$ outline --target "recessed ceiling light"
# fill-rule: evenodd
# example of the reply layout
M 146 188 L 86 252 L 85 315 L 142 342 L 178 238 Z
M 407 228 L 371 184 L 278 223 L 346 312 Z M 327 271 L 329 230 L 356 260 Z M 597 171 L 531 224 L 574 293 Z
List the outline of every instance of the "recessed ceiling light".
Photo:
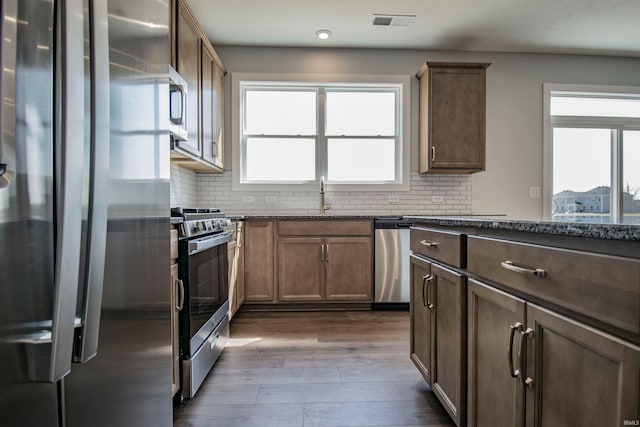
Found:
M 331 31 L 324 29 L 323 29 L 316 31 L 316 35 L 319 39 L 324 40 L 328 39 L 331 35 L 332 34 Z

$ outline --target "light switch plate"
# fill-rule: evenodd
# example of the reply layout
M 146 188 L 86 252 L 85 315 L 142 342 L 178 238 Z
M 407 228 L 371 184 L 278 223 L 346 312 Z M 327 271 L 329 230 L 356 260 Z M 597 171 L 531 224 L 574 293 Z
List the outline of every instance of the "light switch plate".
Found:
M 541 196 L 541 188 L 539 187 L 529 187 L 529 197 L 532 198 L 540 198 Z
M 253 203 L 254 201 L 254 197 L 252 196 L 243 196 L 242 199 L 243 203 Z

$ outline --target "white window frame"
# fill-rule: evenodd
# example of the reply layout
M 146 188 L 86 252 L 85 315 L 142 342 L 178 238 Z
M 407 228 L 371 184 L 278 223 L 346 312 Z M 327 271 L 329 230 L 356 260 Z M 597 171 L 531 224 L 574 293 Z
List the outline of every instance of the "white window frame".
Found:
M 237 191 L 318 191 L 320 186 L 320 176 L 327 176 L 327 137 L 324 131 L 324 111 L 317 111 L 317 132 L 319 136 L 316 148 L 316 175 L 313 181 L 286 183 L 254 183 L 242 182 L 242 163 L 244 159 L 242 143 L 243 108 L 242 86 L 279 85 L 286 89 L 294 87 L 309 87 L 326 86 L 331 90 L 335 88 L 344 89 L 365 89 L 386 88 L 397 86 L 398 105 L 396 121 L 397 130 L 396 165 L 396 178 L 394 182 L 372 183 L 338 183 L 326 182 L 326 191 L 410 191 L 410 98 L 411 76 L 397 75 L 374 76 L 360 75 L 272 74 L 233 73 L 231 77 L 232 131 L 232 190 Z M 324 96 L 325 90 L 321 89 L 319 95 Z
M 571 128 L 604 128 L 613 129 L 612 135 L 611 154 L 612 161 L 611 168 L 611 188 L 620 190 L 611 192 L 611 201 L 610 218 L 612 224 L 621 224 L 623 220 L 623 213 L 621 192 L 622 188 L 622 130 L 640 130 L 640 119 L 636 118 L 569 116 L 551 116 L 550 108 L 552 93 L 560 93 L 580 95 L 588 95 L 613 97 L 627 95 L 640 95 L 640 87 L 605 86 L 595 85 L 547 84 L 543 84 L 543 210 L 542 214 L 543 220 L 552 221 L 553 175 L 553 150 L 552 146 L 553 132 L 554 127 Z

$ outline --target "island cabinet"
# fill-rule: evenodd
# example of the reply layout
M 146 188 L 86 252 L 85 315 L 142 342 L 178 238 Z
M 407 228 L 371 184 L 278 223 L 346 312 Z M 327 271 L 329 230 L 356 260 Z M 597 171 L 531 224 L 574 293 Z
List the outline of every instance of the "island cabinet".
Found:
M 456 424 L 461 427 L 466 422 L 466 290 L 467 278 L 461 272 L 440 263 L 442 259 L 449 260 L 453 264 L 462 265 L 461 250 L 464 246 L 464 237 L 459 233 L 443 233 L 433 230 L 413 228 L 411 242 L 413 254 L 410 258 L 411 282 L 410 312 L 411 338 L 410 351 L 412 360 Z M 434 258 L 423 257 L 425 250 L 430 252 Z
M 172 29 L 173 65 L 177 71 L 186 81 L 188 86 L 187 101 L 187 140 L 172 140 L 171 158 L 173 163 L 178 164 L 186 168 L 199 171 L 220 172 L 224 171 L 223 156 L 223 119 L 224 115 L 223 92 L 225 71 L 222 63 L 185 0 L 177 0 L 174 4 L 175 9 Z
M 372 224 L 371 220 L 282 220 L 278 222 L 277 241 L 277 293 L 279 302 L 361 302 L 370 303 L 372 299 L 372 275 L 373 263 Z
M 469 426 L 548 426 L 553 425 L 614 426 L 637 422 L 640 418 L 640 347 L 604 330 L 626 331 L 637 337 L 640 312 L 640 260 L 476 236 L 468 236 L 468 272 L 475 277 L 469 281 L 468 300 L 468 366 Z M 603 326 L 594 328 L 593 321 Z
M 416 74 L 420 81 L 419 88 L 419 169 L 421 173 L 473 173 L 485 170 L 486 68 L 491 64 L 483 63 L 426 62 Z

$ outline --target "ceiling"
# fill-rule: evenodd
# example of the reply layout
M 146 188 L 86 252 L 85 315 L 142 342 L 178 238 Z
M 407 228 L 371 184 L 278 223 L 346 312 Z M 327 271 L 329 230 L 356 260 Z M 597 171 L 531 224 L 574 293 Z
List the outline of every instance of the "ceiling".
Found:
M 585 54 L 640 57 L 640 0 L 187 0 L 214 45 L 367 48 L 396 48 L 407 49 Z M 372 26 L 373 14 L 416 15 L 413 23 L 409 26 Z M 327 40 L 319 40 L 314 33 L 319 29 L 329 29 L 333 35 Z

